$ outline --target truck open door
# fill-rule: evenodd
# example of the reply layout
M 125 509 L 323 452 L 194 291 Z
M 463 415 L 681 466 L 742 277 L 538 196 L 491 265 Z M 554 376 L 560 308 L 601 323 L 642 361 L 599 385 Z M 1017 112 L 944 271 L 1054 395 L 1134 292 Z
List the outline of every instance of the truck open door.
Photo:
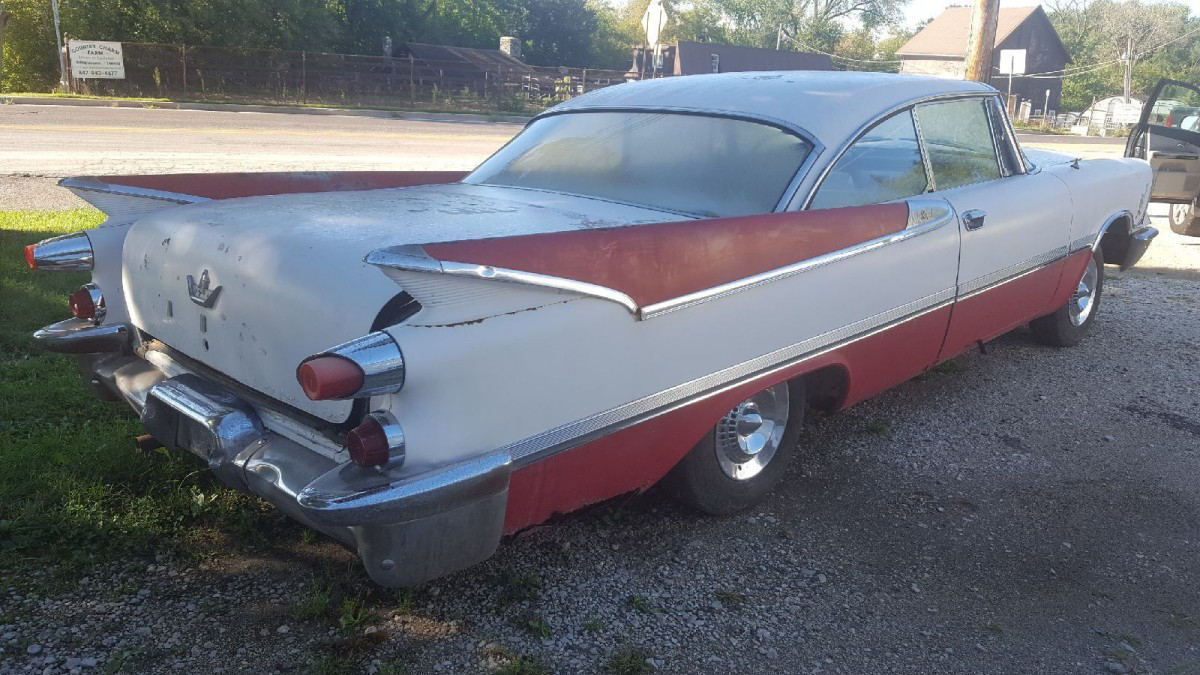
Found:
M 1200 88 L 1192 84 L 1164 79 L 1159 82 L 1143 108 L 1139 124 L 1131 131 L 1124 155 L 1148 160 L 1154 171 L 1154 179 L 1150 201 L 1170 203 L 1171 227 L 1176 233 L 1200 237 L 1200 212 L 1196 209 L 1200 198 Z

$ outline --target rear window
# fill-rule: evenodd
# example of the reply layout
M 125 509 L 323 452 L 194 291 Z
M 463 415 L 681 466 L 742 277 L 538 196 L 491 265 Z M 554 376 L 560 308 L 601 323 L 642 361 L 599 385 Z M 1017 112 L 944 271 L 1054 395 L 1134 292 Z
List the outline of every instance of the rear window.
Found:
M 466 178 L 464 182 L 540 189 L 601 198 L 705 217 L 737 216 L 772 212 L 813 148 L 808 141 L 795 134 L 765 124 L 728 118 L 676 113 L 638 112 L 580 112 L 550 116 L 536 121 Z

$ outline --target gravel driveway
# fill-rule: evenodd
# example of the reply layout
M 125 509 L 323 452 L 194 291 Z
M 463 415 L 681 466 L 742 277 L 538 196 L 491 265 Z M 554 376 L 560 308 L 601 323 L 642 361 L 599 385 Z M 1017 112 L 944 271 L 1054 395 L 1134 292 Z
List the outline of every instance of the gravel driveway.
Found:
M 774 494 L 752 512 L 724 519 L 696 515 L 654 492 L 605 504 L 509 539 L 489 562 L 409 593 L 377 592 L 367 608 L 342 608 L 341 622 L 304 616 L 317 579 L 362 579 L 355 558 L 323 539 L 199 560 L 162 556 L 113 564 L 70 584 L 27 579 L 0 593 L 0 672 L 217 672 L 532 672 L 532 661 L 552 672 L 595 672 L 625 666 L 625 672 L 980 673 L 1200 673 L 1200 241 L 1166 231 L 1137 270 L 1121 273 L 1110 268 L 1096 329 L 1077 349 L 1058 350 L 1039 346 L 1021 329 L 836 417 L 812 419 L 801 439 L 803 453 Z

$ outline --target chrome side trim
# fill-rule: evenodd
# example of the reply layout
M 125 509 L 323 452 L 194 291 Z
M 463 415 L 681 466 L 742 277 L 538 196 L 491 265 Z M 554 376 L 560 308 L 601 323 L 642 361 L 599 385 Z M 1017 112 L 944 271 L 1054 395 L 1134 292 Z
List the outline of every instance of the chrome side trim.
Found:
M 1106 220 L 1099 230 L 1090 244 L 1090 248 L 1094 251 L 1099 248 L 1102 238 L 1113 224 L 1122 218 L 1126 218 L 1128 223 L 1128 232 L 1133 233 L 1135 219 L 1132 213 L 1128 210 L 1124 210 L 1113 214 Z
M 619 304 L 636 316 L 638 312 L 638 305 L 630 296 L 617 290 L 593 284 L 558 277 L 489 266 L 455 262 L 445 262 L 432 259 L 420 246 L 406 245 L 374 250 L 365 257 L 365 262 L 380 267 L 409 271 L 441 274 L 552 288 L 607 300 Z
M 59 181 L 58 185 L 71 189 L 91 191 L 117 195 L 159 200 L 182 204 L 186 204 L 211 201 L 209 198 L 172 192 L 108 183 L 99 180 L 91 177 L 69 177 Z
M 94 267 L 94 258 L 93 249 L 89 238 L 84 231 L 45 239 L 34 245 L 33 256 L 38 271 L 91 271 Z
M 355 394 L 342 398 L 358 398 L 395 393 L 403 388 L 406 371 L 403 353 L 391 335 L 382 331 L 377 331 L 341 344 L 306 359 L 300 365 L 310 360 L 324 356 L 339 356 L 347 359 L 359 366 L 364 375 L 363 386 Z
M 1095 235 L 1089 234 L 1072 241 L 1068 246 L 1068 253 L 1074 253 L 1082 250 L 1091 248 L 1092 244 L 1095 239 Z
M 516 270 L 464 263 L 439 261 L 428 255 L 420 246 L 406 245 L 374 250 L 365 257 L 364 261 L 375 266 L 408 271 L 444 274 L 548 287 L 612 301 L 622 305 L 639 320 L 646 320 L 815 269 L 935 230 L 955 220 L 955 213 L 947 201 L 930 198 L 907 199 L 909 214 L 905 229 L 860 244 L 755 275 L 640 308 L 630 296 L 614 289 L 584 282 Z
M 948 223 L 954 222 L 954 212 L 946 201 L 934 199 L 912 199 L 908 201 L 909 213 L 906 229 L 844 249 L 812 258 L 787 266 L 647 306 L 640 310 L 640 319 L 649 319 L 796 275 L 840 261 L 935 230 Z
M 1062 246 L 1013 265 L 998 270 L 958 285 L 958 299 L 964 299 L 1041 268 L 1058 261 L 1067 256 L 1068 246 Z
M 710 397 L 735 386 L 745 380 L 770 374 L 794 364 L 868 337 L 896 325 L 949 305 L 954 299 L 955 288 L 948 288 L 931 295 L 736 365 L 576 421 L 558 427 L 500 448 L 496 452 L 512 458 L 514 467 L 519 467 L 644 421 L 691 403 Z
M 91 320 L 72 318 L 41 328 L 33 334 L 34 340 L 42 347 L 49 351 L 61 353 L 81 354 L 128 351 L 131 345 L 133 332 L 127 324 L 122 323 L 96 326 Z

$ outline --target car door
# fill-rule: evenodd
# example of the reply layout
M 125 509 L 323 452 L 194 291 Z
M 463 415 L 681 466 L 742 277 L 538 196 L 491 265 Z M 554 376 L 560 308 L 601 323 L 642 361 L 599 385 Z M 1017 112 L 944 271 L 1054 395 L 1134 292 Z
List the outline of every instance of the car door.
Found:
M 1070 197 L 1064 184 L 1052 175 L 1026 170 L 1008 123 L 995 97 L 970 97 L 919 104 L 915 110 L 935 194 L 952 204 L 960 219 L 961 243 L 955 305 L 939 360 L 947 359 L 977 343 L 1003 333 L 1045 312 L 1056 288 L 1070 236 L 1071 218 Z
M 1200 198 L 1200 89 L 1193 85 L 1172 80 L 1161 80 L 1144 106 L 1139 123 L 1132 131 L 1127 142 L 1125 156 L 1146 159 L 1155 171 L 1150 200 L 1180 204 L 1190 204 Z

